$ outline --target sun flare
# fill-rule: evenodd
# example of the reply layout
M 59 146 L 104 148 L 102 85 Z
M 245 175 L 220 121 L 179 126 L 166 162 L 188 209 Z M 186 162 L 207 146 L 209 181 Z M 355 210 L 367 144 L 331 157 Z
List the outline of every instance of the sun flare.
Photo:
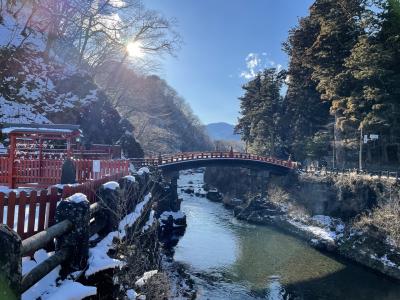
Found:
M 138 41 L 134 41 L 136 42 L 132 42 L 128 43 L 126 48 L 129 56 L 131 57 L 135 57 L 140 58 L 144 56 L 144 53 L 142 47 L 142 43 Z

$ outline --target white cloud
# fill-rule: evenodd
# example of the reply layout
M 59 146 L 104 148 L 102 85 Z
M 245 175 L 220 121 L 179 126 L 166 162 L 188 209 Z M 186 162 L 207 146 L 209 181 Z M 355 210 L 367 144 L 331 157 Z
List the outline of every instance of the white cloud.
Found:
M 249 80 L 252 79 L 260 72 L 265 68 L 274 67 L 279 71 L 281 71 L 283 67 L 281 64 L 278 64 L 274 61 L 268 57 L 268 53 L 264 52 L 260 54 L 251 52 L 245 57 L 246 70 L 241 71 L 239 76 L 242 78 Z

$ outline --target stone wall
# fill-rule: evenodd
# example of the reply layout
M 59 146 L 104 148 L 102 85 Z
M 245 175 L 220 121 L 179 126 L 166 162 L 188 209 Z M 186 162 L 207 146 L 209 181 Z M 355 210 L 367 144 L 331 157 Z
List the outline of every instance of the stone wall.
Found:
M 362 212 L 371 209 L 380 202 L 398 196 L 400 192 L 400 185 L 392 180 L 384 178 L 373 178 L 369 176 L 343 175 L 329 175 L 319 176 L 304 174 L 290 174 L 286 176 L 269 176 L 264 172 L 253 172 L 249 170 L 241 168 L 207 168 L 205 174 L 204 178 L 207 185 L 217 188 L 224 196 L 224 201 L 228 201 L 228 199 L 238 198 L 246 201 L 254 196 L 261 194 L 263 197 L 270 194 L 275 189 L 282 189 L 287 195 L 290 202 L 300 206 L 311 215 L 326 215 L 342 218 L 346 220 L 352 218 Z
M 244 200 L 252 195 L 261 194 L 266 192 L 269 179 L 269 173 L 265 171 L 255 171 L 244 168 L 218 167 L 211 167 L 206 169 L 204 176 L 204 181 L 207 186 L 217 188 L 224 196 L 224 201 L 228 201 L 231 199 L 236 198 Z

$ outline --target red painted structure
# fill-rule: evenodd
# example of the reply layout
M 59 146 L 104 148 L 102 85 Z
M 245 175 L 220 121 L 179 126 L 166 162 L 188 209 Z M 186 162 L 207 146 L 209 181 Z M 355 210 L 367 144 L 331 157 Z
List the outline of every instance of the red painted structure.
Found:
M 111 176 L 106 176 L 100 179 L 95 180 L 76 185 L 64 186 L 61 192 L 58 188 L 52 187 L 48 190 L 32 191 L 28 194 L 25 192 L 21 192 L 17 195 L 14 191 L 8 194 L 0 193 L 0 223 L 6 224 L 20 235 L 22 239 L 25 239 L 53 225 L 54 225 L 56 208 L 58 202 L 76 193 L 82 193 L 86 195 L 91 204 L 96 200 L 96 190 L 103 184 L 112 180 L 118 180 L 127 173 L 117 173 Z
M 164 155 L 157 157 L 153 157 L 141 159 L 131 159 L 132 163 L 137 167 L 150 166 L 155 166 L 161 168 L 166 168 L 173 165 L 186 164 L 193 162 L 197 162 L 201 163 L 202 161 L 213 162 L 221 162 L 223 161 L 230 162 L 234 161 L 264 163 L 267 165 L 274 166 L 290 170 L 297 168 L 297 163 L 289 160 L 283 160 L 272 157 L 268 157 L 237 152 L 229 151 L 224 152 L 218 151 L 212 152 L 193 152 L 181 153 L 170 155 Z
M 78 125 L 30 124 L 5 124 L 1 130 L 2 134 L 8 135 L 9 143 L 7 155 L 0 156 L 0 185 L 5 184 L 11 188 L 22 186 L 47 187 L 47 186 L 59 183 L 61 178 L 61 169 L 65 158 L 72 158 L 75 164 L 77 175 L 77 179 L 79 183 L 89 180 L 99 179 L 111 175 L 122 173 L 127 174 L 129 167 L 129 162 L 125 160 L 121 160 L 121 150 L 120 146 L 99 145 L 93 145 L 93 149 L 87 150 L 78 144 L 81 136 L 81 132 Z M 94 160 L 98 168 L 94 171 Z

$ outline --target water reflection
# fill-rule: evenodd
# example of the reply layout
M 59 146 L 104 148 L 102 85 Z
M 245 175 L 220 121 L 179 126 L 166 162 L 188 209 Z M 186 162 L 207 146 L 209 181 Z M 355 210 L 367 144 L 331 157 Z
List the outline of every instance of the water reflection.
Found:
M 361 267 L 345 262 L 324 254 L 310 247 L 305 243 L 295 238 L 270 227 L 250 225 L 235 219 L 221 204 L 213 203 L 203 198 L 182 194 L 183 198 L 182 209 L 187 215 L 188 227 L 185 234 L 176 247 L 175 260 L 187 264 L 199 289 L 198 299 L 228 299 L 233 300 L 262 299 L 326 299 L 389 300 L 400 299 L 400 285 Z M 200 185 L 202 181 L 201 175 L 196 173 L 195 177 L 181 177 L 179 184 L 187 187 L 189 180 L 193 180 L 193 185 Z
M 204 210 L 202 201 L 197 202 L 193 200 L 190 210 L 184 210 L 190 223 L 188 226 L 188 232 L 190 229 L 190 234 L 185 234 L 183 238 L 180 240 L 176 250 L 175 259 L 179 261 L 184 261 L 189 262 L 196 269 L 210 271 L 232 265 L 237 259 L 237 245 L 240 245 L 235 234 L 230 230 L 228 230 L 221 220 L 214 212 L 210 214 L 208 210 Z

